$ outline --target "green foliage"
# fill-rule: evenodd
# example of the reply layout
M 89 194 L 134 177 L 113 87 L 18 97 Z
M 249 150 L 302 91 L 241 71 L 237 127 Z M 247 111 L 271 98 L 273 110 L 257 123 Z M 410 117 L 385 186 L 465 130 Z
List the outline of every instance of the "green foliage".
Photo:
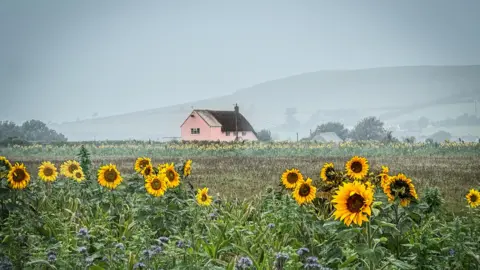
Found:
M 250 269 L 309 269 L 305 266 L 321 266 L 325 269 L 475 269 L 479 266 L 480 230 L 477 225 L 480 220 L 480 211 L 473 209 L 462 216 L 452 218 L 441 211 L 441 194 L 434 188 L 427 190 L 419 203 L 413 203 L 407 207 L 389 203 L 380 189 L 376 189 L 372 215 L 369 222 L 360 227 L 355 225 L 347 227 L 340 221 L 333 220 L 328 209 L 319 205 L 298 206 L 288 191 L 268 188 L 250 201 L 229 200 L 215 196 L 212 206 L 200 207 L 183 180 L 181 187 L 169 190 L 163 197 L 155 198 L 146 193 L 143 184 L 143 179 L 136 174 L 125 175 L 124 182 L 115 190 L 107 191 L 92 180 L 79 183 L 66 179 L 60 179 L 50 184 L 35 180 L 24 190 L 17 191 L 5 189 L 1 192 L 2 209 L 7 209 L 8 215 L 2 217 L 0 225 L 0 265 L 12 264 L 17 269 L 133 269 L 143 264 L 150 269 L 233 269 L 241 265 L 251 265 Z
M 81 145 L 79 152 L 77 155 L 78 159 L 79 157 L 81 167 L 85 175 L 85 177 L 87 180 L 91 179 L 91 169 L 92 163 L 90 158 L 90 154 L 85 145 Z
M 268 141 L 272 141 L 271 132 L 269 130 L 263 129 L 261 131 L 257 133 L 257 137 L 259 141 L 268 142 Z
M 384 123 L 375 117 L 367 117 L 358 122 L 357 124 L 351 132 L 350 136 L 353 140 L 360 141 L 365 141 L 372 140 L 381 141 L 386 135 L 386 131 L 383 127 Z
M 311 134 L 310 138 L 312 138 L 316 135 L 320 133 L 328 132 L 332 132 L 336 133 L 338 137 L 339 137 L 343 140 L 347 140 L 349 133 L 348 129 L 345 128 L 344 125 L 338 122 L 327 122 L 329 123 L 322 124 L 316 128 L 314 132 Z
M 25 122 L 21 126 L 17 126 L 14 122 L 4 121 L 0 122 L 0 140 L 1 144 L 5 145 L 8 143 L 15 144 L 15 140 L 26 141 L 42 142 L 46 143 L 53 142 L 64 142 L 68 140 L 64 135 L 53 130 L 48 128 L 46 124 L 41 121 L 37 120 L 30 120 Z

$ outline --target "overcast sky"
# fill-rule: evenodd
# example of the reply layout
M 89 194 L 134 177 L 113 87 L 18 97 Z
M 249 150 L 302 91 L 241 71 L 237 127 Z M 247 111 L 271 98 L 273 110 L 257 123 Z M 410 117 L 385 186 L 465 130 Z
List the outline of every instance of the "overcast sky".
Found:
M 480 0 L 448 1 L 439 0 L 423 1 L 406 0 L 400 1 L 285 1 L 280 0 L 270 1 L 207 1 L 122 1 L 118 0 L 86 1 L 44 0 L 40 1 L 2 0 L 0 6 L 0 119 L 21 122 L 32 118 L 57 122 L 88 118 L 94 113 L 104 116 L 160 107 L 232 93 L 236 90 L 269 80 L 317 70 L 363 68 L 383 66 L 473 64 L 480 64 Z

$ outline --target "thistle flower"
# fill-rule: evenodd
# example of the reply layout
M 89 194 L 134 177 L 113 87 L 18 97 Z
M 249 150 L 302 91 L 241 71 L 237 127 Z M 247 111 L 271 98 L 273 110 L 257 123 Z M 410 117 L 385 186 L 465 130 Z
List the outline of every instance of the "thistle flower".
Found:
M 77 236 L 82 237 L 88 237 L 88 229 L 84 227 L 80 229 L 77 235 Z
M 303 248 L 299 248 L 296 253 L 297 253 L 297 255 L 301 256 L 305 255 L 310 252 L 308 248 L 302 247 Z
M 133 269 L 142 269 L 146 268 L 146 265 L 144 264 L 145 263 L 139 262 L 135 264 L 134 263 Z
M 247 269 L 254 265 L 253 264 L 252 260 L 248 257 L 241 257 L 237 262 L 235 268 L 238 269 Z
M 169 238 L 164 236 L 162 236 L 157 239 L 159 240 L 161 244 L 167 244 L 169 242 Z
M 278 269 L 283 269 L 284 266 L 286 261 L 289 259 L 289 255 L 285 253 L 278 253 L 277 252 L 276 257 L 274 264 L 277 270 Z

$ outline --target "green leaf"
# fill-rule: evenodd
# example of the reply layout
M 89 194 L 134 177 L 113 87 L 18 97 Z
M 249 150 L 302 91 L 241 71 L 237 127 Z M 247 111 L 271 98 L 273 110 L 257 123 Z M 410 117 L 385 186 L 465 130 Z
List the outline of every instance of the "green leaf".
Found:
M 346 259 L 343 263 L 338 266 L 340 268 L 346 267 L 350 265 L 353 262 L 357 260 L 358 256 L 359 255 L 355 254 L 351 256 Z
M 386 227 L 391 228 L 397 231 L 398 232 L 400 232 L 397 228 L 395 224 L 386 222 L 380 220 L 376 220 L 376 223 L 382 227 Z
M 396 266 L 400 269 L 416 269 L 416 267 L 409 264 L 400 260 L 398 260 L 394 258 L 389 258 L 388 261 L 392 264 Z

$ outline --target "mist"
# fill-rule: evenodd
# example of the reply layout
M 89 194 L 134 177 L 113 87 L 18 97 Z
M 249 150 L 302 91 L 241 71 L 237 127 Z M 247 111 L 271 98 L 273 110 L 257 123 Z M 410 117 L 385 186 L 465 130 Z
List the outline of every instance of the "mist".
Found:
M 453 2 L 449 1 L 422 2 L 410 1 L 381 2 L 375 1 L 300 1 L 247 1 L 237 2 L 211 1 L 144 1 L 137 3 L 126 1 L 1 1 L 0 6 L 0 33 L 2 40 L 0 51 L 0 78 L 2 95 L 0 120 L 14 121 L 19 124 L 30 119 L 37 119 L 55 126 L 72 136 L 76 133 L 64 125 L 90 119 L 112 123 L 111 117 L 149 110 L 158 110 L 178 105 L 179 115 L 170 117 L 163 112 L 162 125 L 178 127 L 193 106 L 206 106 L 210 109 L 232 109 L 233 103 L 243 99 L 242 109 L 256 128 L 279 126 L 283 122 L 265 112 L 258 116 L 258 107 L 271 107 L 268 91 L 277 89 L 263 90 L 266 98 L 250 96 L 247 91 L 275 80 L 292 78 L 288 87 L 283 87 L 282 95 L 294 94 L 296 89 L 309 96 L 308 100 L 319 100 L 330 93 L 360 88 L 368 92 L 367 98 L 360 103 L 366 114 L 380 114 L 366 109 L 379 107 L 377 97 L 388 95 L 388 91 L 403 91 L 394 75 L 387 84 L 373 80 L 362 86 L 366 78 L 343 79 L 326 75 L 320 80 L 296 80 L 293 76 L 325 71 L 358 70 L 382 67 L 474 65 L 480 63 L 480 3 L 476 1 Z M 432 95 L 435 89 L 444 89 L 445 98 L 451 95 L 456 88 L 478 91 L 479 82 L 468 73 L 478 70 L 474 68 L 463 72 L 450 71 L 447 81 L 440 80 L 426 71 L 424 79 L 409 81 L 414 89 L 428 89 L 423 95 Z M 300 119 L 304 115 L 305 121 L 323 105 L 302 110 L 301 104 L 286 104 L 273 115 L 290 107 L 297 107 Z M 418 104 L 416 95 L 404 96 L 404 105 Z M 455 108 L 450 114 L 454 117 L 468 112 Z M 403 120 L 416 119 L 423 114 L 418 113 Z M 328 104 L 343 104 L 340 97 Z M 164 136 L 175 136 L 174 131 L 167 131 Z M 349 86 L 338 86 L 339 81 L 349 84 Z M 263 102 L 252 103 L 257 98 Z

